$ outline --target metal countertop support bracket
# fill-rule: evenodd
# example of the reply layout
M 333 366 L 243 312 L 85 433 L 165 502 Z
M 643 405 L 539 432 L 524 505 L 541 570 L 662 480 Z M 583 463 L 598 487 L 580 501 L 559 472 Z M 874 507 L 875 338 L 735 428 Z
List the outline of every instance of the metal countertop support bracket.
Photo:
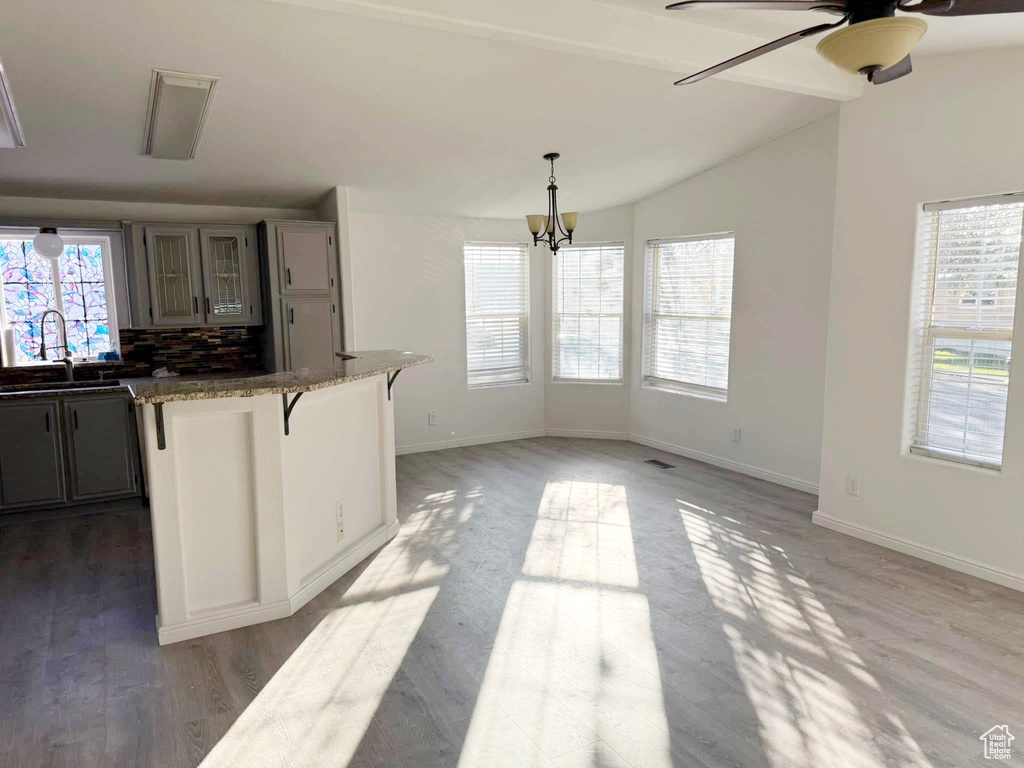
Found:
M 157 437 L 158 450 L 166 450 L 166 441 L 164 424 L 163 403 L 154 403 L 155 421 Z
M 388 386 L 388 400 L 391 401 L 392 397 L 392 387 L 394 382 L 397 378 L 402 369 L 398 369 L 388 376 L 387 382 Z
M 294 398 L 289 403 L 288 393 L 282 393 L 282 397 L 284 414 L 284 433 L 286 436 L 290 434 L 289 423 L 289 419 L 292 411 L 303 393 L 301 392 L 295 394 Z

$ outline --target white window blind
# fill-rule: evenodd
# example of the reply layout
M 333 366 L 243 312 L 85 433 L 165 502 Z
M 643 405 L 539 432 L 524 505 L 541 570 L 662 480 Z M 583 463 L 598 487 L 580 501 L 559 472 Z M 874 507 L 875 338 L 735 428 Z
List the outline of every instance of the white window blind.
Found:
M 472 387 L 528 382 L 529 378 L 529 267 L 527 246 L 523 244 L 466 243 L 464 249 L 468 385 Z
M 734 236 L 730 233 L 675 240 L 649 241 L 646 255 L 643 374 L 647 383 L 725 400 L 728 387 L 734 247 Z
M 553 260 L 553 290 L 552 371 L 554 380 L 622 381 L 624 246 L 620 244 L 588 244 L 560 248 Z
M 996 468 L 1001 465 L 1012 345 L 1024 202 L 1005 197 L 925 206 L 919 229 L 917 291 L 914 302 L 915 354 L 911 367 L 912 452 Z

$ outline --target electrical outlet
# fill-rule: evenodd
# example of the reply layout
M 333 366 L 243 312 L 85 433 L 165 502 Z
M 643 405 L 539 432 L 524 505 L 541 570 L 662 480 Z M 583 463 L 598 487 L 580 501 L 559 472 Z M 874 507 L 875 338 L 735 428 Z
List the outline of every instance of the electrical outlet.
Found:
M 336 507 L 336 519 L 337 539 L 339 542 L 343 540 L 344 536 L 344 507 L 343 500 L 338 500 Z
M 432 411 L 428 413 L 428 426 L 437 426 L 437 417 L 436 412 Z
M 737 442 L 741 442 L 741 428 L 734 425 L 732 435 L 732 441 Z
M 846 494 L 859 498 L 861 485 L 859 477 L 847 476 L 846 481 Z

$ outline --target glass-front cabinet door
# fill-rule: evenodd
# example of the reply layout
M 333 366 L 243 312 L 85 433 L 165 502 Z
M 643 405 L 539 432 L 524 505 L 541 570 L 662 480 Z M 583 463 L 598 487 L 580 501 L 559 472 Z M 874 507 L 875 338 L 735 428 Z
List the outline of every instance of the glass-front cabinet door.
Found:
M 254 311 L 249 293 L 248 232 L 245 228 L 200 228 L 199 233 L 204 271 L 206 323 L 212 325 L 238 325 L 250 322 Z
M 200 299 L 202 288 L 195 231 L 192 227 L 172 226 L 146 226 L 144 240 L 150 284 L 150 307 L 153 325 L 171 327 L 201 324 L 203 315 Z

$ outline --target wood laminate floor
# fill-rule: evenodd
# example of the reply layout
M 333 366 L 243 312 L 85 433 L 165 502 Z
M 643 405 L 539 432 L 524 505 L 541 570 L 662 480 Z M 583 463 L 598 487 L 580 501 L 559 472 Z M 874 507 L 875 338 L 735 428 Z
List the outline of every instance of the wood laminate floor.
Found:
M 289 619 L 160 648 L 156 644 L 151 540 L 145 510 L 0 527 L 0 766 L 44 766 L 403 766 L 407 768 L 690 768 L 731 766 L 785 768 L 984 765 L 980 735 L 1003 723 L 1020 737 L 1011 765 L 1024 762 L 1024 595 L 815 527 L 810 523 L 815 497 L 628 443 L 538 438 L 399 458 L 400 536 Z M 662 471 L 643 463 L 659 457 L 676 467 Z

